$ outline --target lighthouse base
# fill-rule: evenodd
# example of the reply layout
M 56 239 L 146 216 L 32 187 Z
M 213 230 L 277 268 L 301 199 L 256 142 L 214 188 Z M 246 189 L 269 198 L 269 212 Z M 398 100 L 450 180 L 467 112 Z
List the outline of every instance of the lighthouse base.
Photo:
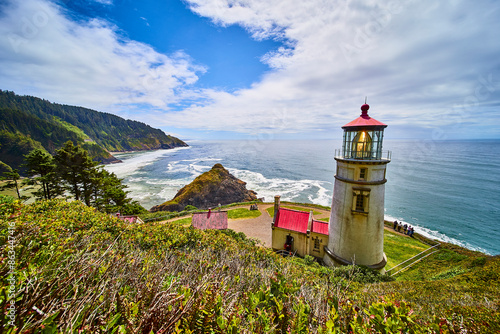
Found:
M 350 261 L 343 258 L 335 254 L 326 246 L 324 246 L 325 255 L 323 259 L 324 263 L 328 266 L 332 267 L 336 267 L 346 265 L 362 265 L 367 267 L 378 271 L 382 274 L 386 273 L 385 272 L 385 266 L 387 263 L 387 258 L 384 252 L 383 255 L 383 259 L 379 263 L 370 265 L 364 264 L 355 263 L 355 261 Z

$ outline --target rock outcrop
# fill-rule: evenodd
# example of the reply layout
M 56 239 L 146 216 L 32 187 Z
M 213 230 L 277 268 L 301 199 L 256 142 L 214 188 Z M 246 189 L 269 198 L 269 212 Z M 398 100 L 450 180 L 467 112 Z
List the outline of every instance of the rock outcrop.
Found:
M 220 164 L 215 164 L 210 171 L 204 173 L 199 176 L 193 181 L 179 190 L 173 199 L 164 203 L 151 208 L 150 212 L 163 211 L 182 211 L 187 205 L 191 205 L 201 209 L 206 209 L 215 207 L 220 204 L 225 205 L 237 202 L 242 202 L 256 200 L 256 192 L 246 189 L 246 183 L 238 179 L 231 174 Z

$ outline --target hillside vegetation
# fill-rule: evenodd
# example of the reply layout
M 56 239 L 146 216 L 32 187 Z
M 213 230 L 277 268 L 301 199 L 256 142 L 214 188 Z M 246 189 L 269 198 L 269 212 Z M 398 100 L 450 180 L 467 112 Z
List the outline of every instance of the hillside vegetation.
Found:
M 362 268 L 345 267 L 332 270 L 319 265 L 310 259 L 282 258 L 265 248 L 256 246 L 242 234 L 231 231 L 197 230 L 179 223 L 128 225 L 111 216 L 100 213 L 78 202 L 40 201 L 30 205 L 23 205 L 9 197 L 0 197 L 1 280 L 0 301 L 2 323 L 8 325 L 0 330 L 7 333 L 299 333 L 391 333 L 490 333 L 499 331 L 499 259 L 448 245 L 404 274 L 405 280 L 394 281 Z M 11 276 L 14 277 L 15 318 L 10 320 L 8 311 Z M 8 257 L 15 251 L 15 275 L 9 274 Z M 14 241 L 8 241 L 10 227 Z
M 122 118 L 111 114 L 80 107 L 57 104 L 39 98 L 28 96 L 19 96 L 12 92 L 0 90 L 0 160 L 16 169 L 20 169 L 20 162 L 23 156 L 35 148 L 43 147 L 46 151 L 52 154 L 66 142 L 70 140 L 86 149 L 96 161 L 107 163 L 119 161 L 108 152 L 137 150 L 166 149 L 188 145 L 177 138 L 167 135 L 162 131 L 151 127 L 143 123 Z

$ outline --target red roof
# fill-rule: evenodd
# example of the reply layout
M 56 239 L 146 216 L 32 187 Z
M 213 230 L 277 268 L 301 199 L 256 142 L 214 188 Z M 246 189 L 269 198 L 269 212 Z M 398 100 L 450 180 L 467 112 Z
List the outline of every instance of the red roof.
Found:
M 379 127 L 381 126 L 385 128 L 387 125 L 378 121 L 373 118 L 371 118 L 368 114 L 369 105 L 365 104 L 361 107 L 362 113 L 357 119 L 356 119 L 350 122 L 343 126 L 342 127 L 342 128 L 351 127 L 365 127 L 367 126 L 372 127 L 376 126 Z
M 312 232 L 318 233 L 320 234 L 329 235 L 329 223 L 327 222 L 317 220 L 313 220 L 312 225 Z
M 307 233 L 307 230 L 309 218 L 309 213 L 285 208 L 280 208 L 277 214 L 275 221 L 274 226 L 277 227 L 302 233 Z

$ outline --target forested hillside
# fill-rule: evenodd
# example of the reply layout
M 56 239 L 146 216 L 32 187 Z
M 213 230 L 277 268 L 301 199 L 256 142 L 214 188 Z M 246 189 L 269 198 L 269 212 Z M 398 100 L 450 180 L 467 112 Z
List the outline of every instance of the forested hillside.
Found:
M 0 160 L 14 168 L 18 168 L 23 155 L 29 153 L 32 149 L 42 147 L 52 154 L 68 140 L 71 140 L 89 151 L 94 160 L 106 163 L 118 161 L 107 151 L 117 151 L 165 149 L 188 145 L 177 138 L 165 134 L 162 130 L 153 128 L 143 123 L 124 119 L 118 116 L 81 107 L 56 104 L 40 98 L 28 96 L 20 96 L 12 92 L 0 90 Z

